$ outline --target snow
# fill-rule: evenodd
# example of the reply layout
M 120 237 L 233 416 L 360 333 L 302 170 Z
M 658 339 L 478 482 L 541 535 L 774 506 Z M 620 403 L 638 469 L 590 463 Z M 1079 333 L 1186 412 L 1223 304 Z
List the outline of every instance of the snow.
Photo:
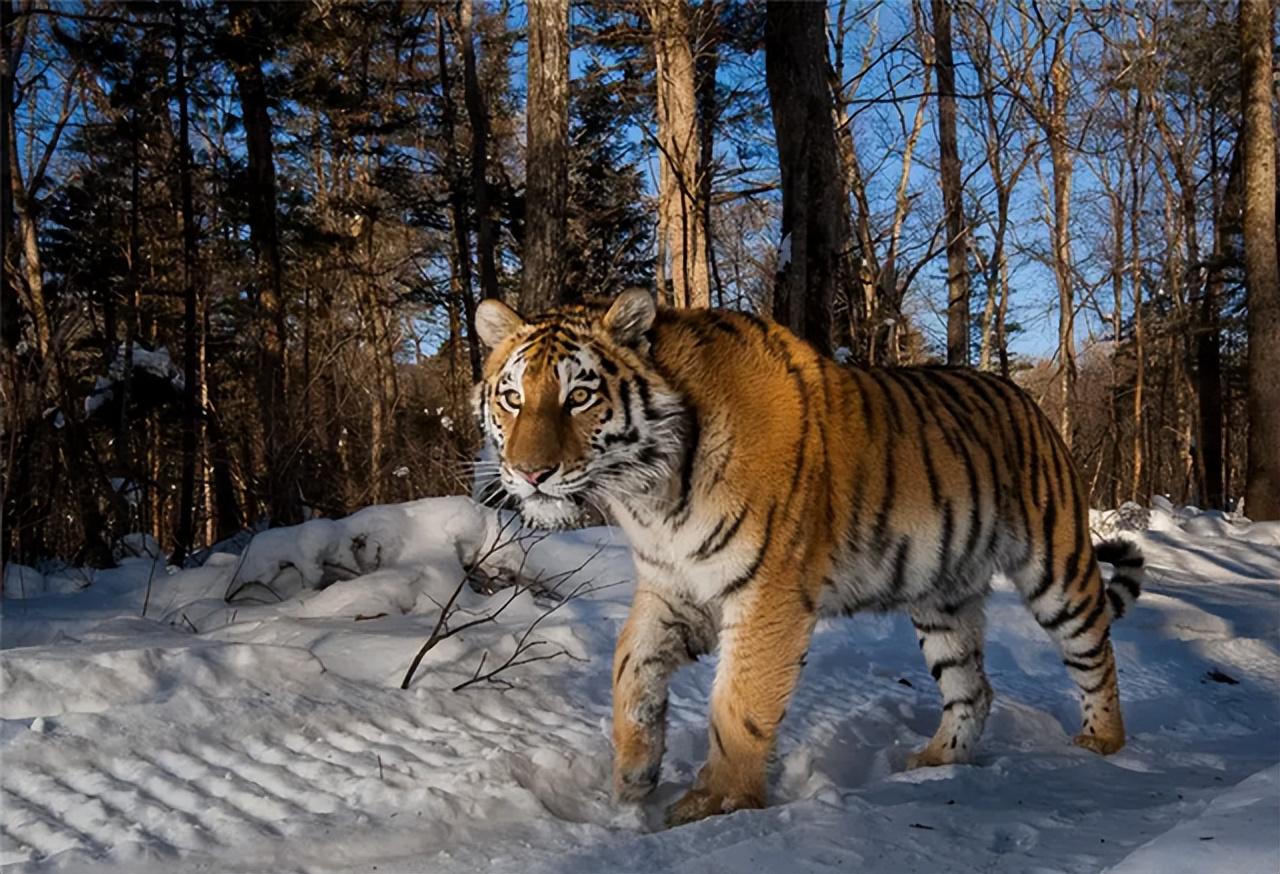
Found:
M 176 392 L 181 392 L 185 386 L 184 372 L 175 363 L 166 346 L 161 346 L 151 350 L 135 344 L 132 350 L 132 365 L 134 372 L 143 371 L 162 381 L 168 382 Z M 124 381 L 129 375 L 126 368 L 129 352 L 126 344 L 121 343 L 109 367 L 108 377 L 98 376 L 93 389 L 84 401 L 86 415 L 91 415 L 113 399 L 116 385 Z
M 644 807 L 619 807 L 609 799 L 609 667 L 613 642 L 629 606 L 632 570 L 623 536 L 607 527 L 548 535 L 519 532 L 509 518 L 461 497 L 369 508 L 349 517 L 257 533 L 238 554 L 215 552 L 197 569 L 166 569 L 160 549 L 142 537 L 116 570 L 6 567 L 0 634 L 0 863 L 6 871 L 196 872 L 201 871 L 722 871 L 1275 872 L 1280 857 L 1280 526 L 1168 505 L 1095 514 L 1094 527 L 1137 539 L 1149 559 L 1148 590 L 1115 632 L 1130 742 L 1107 759 L 1069 745 L 1079 717 L 1074 692 L 1053 647 L 1008 586 L 998 581 L 990 601 L 987 664 L 998 696 L 976 764 L 906 772 L 905 757 L 929 738 L 939 716 L 939 699 L 904 616 L 822 620 L 778 745 L 769 806 L 663 832 L 660 813 L 692 779 L 707 750 L 705 708 L 715 664 L 706 659 L 680 673 L 672 685 L 668 750 L 660 788 Z M 452 627 L 485 618 L 430 649 L 406 692 L 399 688 L 410 661 L 456 593 Z M 523 641 L 532 660 L 453 692 L 512 656 Z

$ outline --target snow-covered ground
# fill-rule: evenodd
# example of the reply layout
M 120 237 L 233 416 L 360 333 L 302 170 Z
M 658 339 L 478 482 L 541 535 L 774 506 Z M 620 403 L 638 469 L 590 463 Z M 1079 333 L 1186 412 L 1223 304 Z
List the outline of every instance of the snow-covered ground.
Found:
M 939 717 L 939 699 L 905 617 L 869 615 L 821 624 L 779 744 L 769 806 L 663 832 L 660 811 L 688 784 L 706 751 L 705 704 L 714 666 L 706 660 L 680 674 L 673 686 L 667 759 L 660 788 L 645 808 L 618 808 L 609 799 L 609 664 L 613 641 L 628 608 L 632 569 L 621 534 L 602 528 L 512 541 L 514 529 L 465 498 L 426 500 L 260 534 L 238 555 L 216 553 L 200 568 L 172 574 L 140 548 L 115 571 L 51 573 L 8 567 L 0 635 L 0 863 L 5 871 L 209 872 L 492 871 L 706 871 L 1277 872 L 1280 860 L 1280 528 L 1158 506 L 1135 535 L 1149 558 L 1149 584 L 1136 610 L 1115 628 L 1130 743 L 1105 760 L 1068 744 L 1079 719 L 1075 694 L 1056 653 L 1011 589 L 999 583 L 991 598 L 987 663 L 998 697 L 976 765 L 903 772 L 906 755 L 928 739 Z M 399 687 L 408 667 L 455 591 L 448 630 L 478 620 L 430 648 L 407 691 Z M 1097 515 L 1100 530 L 1119 525 L 1117 513 Z M 483 681 L 518 650 L 514 665 Z

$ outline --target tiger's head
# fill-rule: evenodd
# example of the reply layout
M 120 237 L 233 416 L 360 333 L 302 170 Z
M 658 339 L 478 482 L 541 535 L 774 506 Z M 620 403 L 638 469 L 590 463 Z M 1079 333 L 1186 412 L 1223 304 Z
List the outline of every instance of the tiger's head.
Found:
M 645 492 L 670 474 L 686 417 L 680 396 L 653 367 L 647 336 L 658 314 L 653 299 L 645 290 L 626 291 L 608 306 L 565 307 L 528 320 L 499 300 L 484 300 L 475 313 L 477 334 L 491 350 L 475 395 L 475 409 L 483 431 L 498 450 L 501 485 L 520 502 L 524 520 L 537 527 L 564 528 L 580 519 L 586 501 Z

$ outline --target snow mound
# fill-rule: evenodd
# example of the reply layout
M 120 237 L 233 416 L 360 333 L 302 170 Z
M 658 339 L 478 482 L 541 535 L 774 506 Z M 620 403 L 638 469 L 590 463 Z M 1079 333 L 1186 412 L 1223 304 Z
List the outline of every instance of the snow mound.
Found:
M 1127 533 L 1146 531 L 1173 533 L 1183 532 L 1201 538 L 1227 537 L 1266 546 L 1280 546 L 1280 522 L 1253 522 L 1246 517 L 1215 510 L 1202 511 L 1194 507 L 1178 507 L 1165 498 L 1158 496 L 1153 499 L 1153 506 L 1148 509 L 1130 501 L 1113 510 L 1090 510 L 1090 524 L 1095 534 L 1101 539 L 1108 539 Z
M 1256 872 L 1275 871 L 1280 860 L 1280 834 L 1276 833 L 1277 813 L 1280 809 L 1280 764 L 1254 774 L 1212 800 L 1200 815 L 1184 821 L 1142 846 L 1117 865 L 1108 869 L 1109 874 L 1147 874 L 1154 871 L 1163 874 L 1204 874 L 1208 872 Z
M 1274 815 L 1280 800 L 1280 547 L 1275 526 L 1169 505 L 1094 514 L 1093 522 L 1136 541 L 1148 559 L 1147 591 L 1112 633 L 1130 743 L 1107 759 L 1070 746 L 1079 719 L 1077 696 L 1054 647 L 1011 586 L 999 580 L 989 600 L 986 662 L 997 699 L 975 764 L 906 772 L 903 763 L 937 726 L 941 704 L 907 616 L 876 614 L 820 622 L 781 730 L 771 776 L 771 805 L 664 832 L 661 812 L 694 778 L 708 751 L 706 710 L 716 670 L 713 656 L 678 672 L 671 685 L 666 759 L 654 797 L 640 807 L 617 807 L 609 797 L 611 652 L 633 595 L 633 569 L 623 536 L 608 527 L 551 534 L 520 531 L 512 518 L 463 498 L 439 497 L 253 535 L 183 571 L 166 567 L 160 550 L 141 538 L 117 569 L 7 568 L 0 616 L 0 864 L 6 872 L 91 870 L 108 874 L 291 871 L 313 874 L 358 872 L 835 871 L 1247 872 L 1280 870 Z M 402 691 L 408 666 L 434 630 L 444 631 Z

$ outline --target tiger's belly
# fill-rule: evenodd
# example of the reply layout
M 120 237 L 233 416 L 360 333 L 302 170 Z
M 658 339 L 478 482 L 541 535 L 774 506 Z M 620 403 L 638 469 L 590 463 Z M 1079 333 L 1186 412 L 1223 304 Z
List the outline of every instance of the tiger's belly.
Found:
M 877 552 L 867 550 L 851 552 L 838 557 L 830 575 L 824 580 L 818 603 L 822 615 L 847 615 L 862 611 L 896 611 L 928 606 L 945 608 L 956 606 L 989 589 L 997 564 L 994 556 L 972 557 L 962 563 L 953 555 L 944 555 L 922 543 L 918 548 L 900 546 Z

